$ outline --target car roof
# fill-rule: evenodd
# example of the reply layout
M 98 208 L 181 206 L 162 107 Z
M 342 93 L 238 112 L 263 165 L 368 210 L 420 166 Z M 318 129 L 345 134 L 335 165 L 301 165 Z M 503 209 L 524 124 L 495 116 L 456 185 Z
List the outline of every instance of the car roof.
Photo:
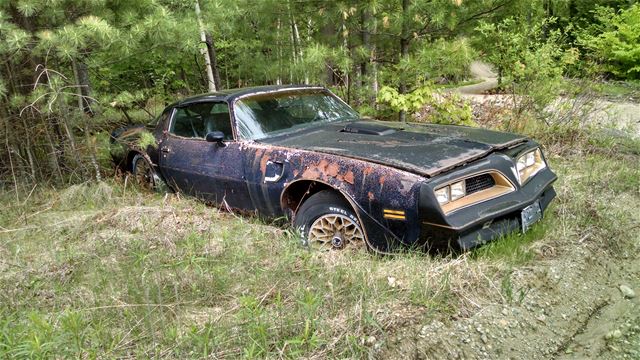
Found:
M 291 89 L 313 89 L 324 88 L 320 86 L 304 85 L 270 85 L 266 86 L 260 86 L 240 88 L 228 89 L 197 95 L 180 100 L 170 105 L 169 107 L 179 107 L 196 103 L 216 101 L 222 101 L 231 102 L 237 98 L 248 95 Z

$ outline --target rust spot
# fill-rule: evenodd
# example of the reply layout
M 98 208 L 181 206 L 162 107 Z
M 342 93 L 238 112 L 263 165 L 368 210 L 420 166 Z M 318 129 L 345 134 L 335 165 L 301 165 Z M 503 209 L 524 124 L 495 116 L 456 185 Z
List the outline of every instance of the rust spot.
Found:
M 354 183 L 354 174 L 350 169 L 344 176 L 344 181 L 348 183 L 353 185 Z
M 335 177 L 338 176 L 339 170 L 340 169 L 338 165 L 339 164 L 331 163 L 326 168 L 326 174 L 331 177 Z
M 328 165 L 328 161 L 325 159 L 323 159 L 318 163 L 317 168 L 322 171 L 325 171 Z
M 381 176 L 379 179 L 379 183 L 380 185 L 384 185 L 386 178 L 385 176 Z
M 371 167 L 367 167 L 363 169 L 363 174 L 366 176 L 372 173 L 375 170 Z
M 375 198 L 373 193 L 372 192 L 368 192 L 368 197 L 369 201 L 373 201 Z
M 299 173 L 298 169 L 294 169 L 293 172 L 293 176 L 296 177 L 297 177 Z
M 269 151 L 265 150 L 262 155 L 261 161 L 260 164 L 260 170 L 262 174 L 265 174 L 266 170 L 266 167 L 267 163 L 270 159 L 271 151 Z
M 322 159 L 315 165 L 311 165 L 306 168 L 302 175 L 307 178 L 324 178 L 327 176 L 334 177 L 334 178 L 338 177 L 339 168 L 338 164 L 333 163 L 329 163 L 326 159 Z

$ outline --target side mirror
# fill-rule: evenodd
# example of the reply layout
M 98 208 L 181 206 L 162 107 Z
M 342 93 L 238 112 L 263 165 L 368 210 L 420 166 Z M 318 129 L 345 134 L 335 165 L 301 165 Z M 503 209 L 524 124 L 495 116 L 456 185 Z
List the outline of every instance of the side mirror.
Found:
M 223 132 L 219 131 L 214 131 L 207 133 L 207 134 L 205 138 L 207 142 L 216 143 L 220 146 L 225 146 L 223 141 L 225 136 Z

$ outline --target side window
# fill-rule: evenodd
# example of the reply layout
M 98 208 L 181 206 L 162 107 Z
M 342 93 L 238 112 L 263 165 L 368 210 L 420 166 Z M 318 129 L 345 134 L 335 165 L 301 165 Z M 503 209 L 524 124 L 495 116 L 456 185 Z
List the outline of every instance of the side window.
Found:
M 172 112 L 172 109 L 167 109 L 154 121 L 155 123 L 155 128 L 157 132 L 161 132 L 165 127 L 168 120 Z
M 177 108 L 170 127 L 169 132 L 178 136 L 190 138 L 204 139 L 209 132 L 218 131 L 222 131 L 225 135 L 225 139 L 233 139 L 233 134 L 231 128 L 231 124 L 228 105 L 222 102 L 209 102 L 207 103 L 199 103 Z

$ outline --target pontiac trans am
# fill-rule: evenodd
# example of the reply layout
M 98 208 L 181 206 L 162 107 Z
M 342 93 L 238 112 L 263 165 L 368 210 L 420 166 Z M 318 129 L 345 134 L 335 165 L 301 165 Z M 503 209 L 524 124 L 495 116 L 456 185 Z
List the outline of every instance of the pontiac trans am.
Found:
M 366 248 L 383 254 L 402 248 L 454 248 L 466 250 L 516 231 L 525 231 L 541 217 L 555 195 L 552 185 L 556 179 L 537 143 L 525 136 L 470 127 L 376 121 L 364 119 L 344 102 L 325 88 L 308 86 L 270 86 L 219 91 L 182 100 L 167 107 L 152 127 L 138 126 L 118 129 L 112 133 L 112 154 L 116 162 L 140 182 L 154 188 L 162 186 L 229 208 L 254 212 L 262 216 L 273 218 L 287 216 L 300 232 L 305 244 L 322 249 Z

